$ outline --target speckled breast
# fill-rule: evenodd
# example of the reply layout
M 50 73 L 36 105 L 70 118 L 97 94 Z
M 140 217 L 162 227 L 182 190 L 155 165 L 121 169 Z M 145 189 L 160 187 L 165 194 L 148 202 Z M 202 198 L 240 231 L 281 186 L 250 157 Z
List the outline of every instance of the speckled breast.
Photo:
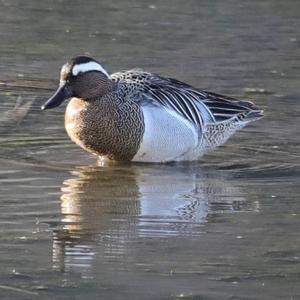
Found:
M 104 156 L 116 160 L 131 160 L 139 149 L 144 130 L 143 121 L 139 107 L 126 102 L 122 103 L 113 101 L 109 101 L 104 98 L 95 100 L 90 102 L 77 98 L 72 98 L 67 107 L 65 117 L 65 127 L 68 134 L 74 142 L 86 150 L 99 156 Z
M 85 121 L 84 116 L 84 112 L 87 108 L 87 103 L 84 101 L 80 99 L 76 98 L 72 98 L 70 102 L 68 103 L 65 114 L 65 128 L 68 134 L 72 141 L 73 141 L 80 146 L 85 149 L 84 143 L 81 139 L 82 133 L 82 126 L 84 126 Z

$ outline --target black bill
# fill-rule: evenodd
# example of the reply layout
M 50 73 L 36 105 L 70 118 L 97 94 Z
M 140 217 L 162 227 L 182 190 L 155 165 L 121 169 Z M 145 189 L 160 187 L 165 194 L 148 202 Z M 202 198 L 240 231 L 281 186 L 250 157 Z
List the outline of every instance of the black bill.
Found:
M 47 100 L 44 105 L 40 106 L 42 110 L 51 109 L 56 107 L 63 103 L 65 100 L 71 97 L 72 97 L 72 92 L 70 88 L 65 84 L 61 85 L 60 86 L 52 97 Z

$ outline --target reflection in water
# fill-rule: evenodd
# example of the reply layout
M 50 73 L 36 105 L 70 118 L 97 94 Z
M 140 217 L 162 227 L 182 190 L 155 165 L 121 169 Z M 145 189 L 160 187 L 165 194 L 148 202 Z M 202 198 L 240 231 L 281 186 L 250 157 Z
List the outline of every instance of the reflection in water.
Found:
M 63 229 L 54 232 L 53 262 L 55 268 L 63 268 L 66 272 L 70 269 L 75 270 L 78 268 L 84 276 L 89 276 L 91 265 L 91 260 L 94 255 L 93 245 L 99 240 L 105 244 L 105 254 L 122 252 L 122 247 L 123 241 L 127 238 L 121 234 L 127 231 L 132 222 L 127 222 L 126 217 L 139 215 L 139 206 L 138 197 L 139 193 L 134 174 L 131 170 L 108 168 L 85 167 L 73 171 L 71 174 L 77 177 L 65 180 L 63 184 L 61 200 L 61 208 Z
M 239 189 L 232 186 L 230 180 L 223 177 L 216 177 L 209 173 L 200 171 L 187 166 L 147 165 L 141 166 L 129 165 L 124 167 L 115 165 L 107 167 L 84 167 L 75 169 L 72 173 L 72 177 L 63 182 L 61 201 L 62 227 L 54 231 L 53 246 L 53 267 L 64 272 L 78 272 L 82 277 L 89 278 L 93 277 L 93 266 L 94 260 L 101 260 L 105 264 L 121 263 L 125 256 L 133 255 L 130 242 L 137 239 L 173 237 L 180 236 L 198 237 L 205 231 L 205 224 L 213 218 L 214 214 L 226 211 L 257 210 L 259 204 L 252 203 L 250 207 L 240 194 Z

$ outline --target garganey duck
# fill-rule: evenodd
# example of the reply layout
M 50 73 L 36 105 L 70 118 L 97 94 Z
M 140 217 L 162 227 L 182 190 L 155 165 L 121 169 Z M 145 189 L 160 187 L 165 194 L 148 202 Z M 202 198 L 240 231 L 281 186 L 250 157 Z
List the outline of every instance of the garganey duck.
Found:
M 109 74 L 98 61 L 86 56 L 78 56 L 63 65 L 61 70 L 59 87 L 55 94 L 42 106 L 43 110 L 59 106 L 65 99 L 72 98 L 67 106 L 65 116 L 65 127 L 68 134 L 73 141 L 86 150 L 103 158 L 122 161 L 157 162 L 184 161 L 198 160 L 205 153 L 224 143 L 233 133 L 247 124 L 262 117 L 264 112 L 256 107 L 253 103 L 239 100 L 198 89 L 175 79 L 163 77 L 137 69 Z

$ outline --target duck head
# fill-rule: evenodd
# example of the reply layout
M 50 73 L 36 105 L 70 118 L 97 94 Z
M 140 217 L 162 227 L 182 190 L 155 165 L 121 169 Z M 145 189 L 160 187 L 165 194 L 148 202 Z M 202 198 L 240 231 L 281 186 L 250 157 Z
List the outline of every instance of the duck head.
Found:
M 60 74 L 60 83 L 58 89 L 51 98 L 49 98 L 41 108 L 43 110 L 57 107 L 69 98 L 74 97 L 81 98 L 85 100 L 94 99 L 92 98 L 100 97 L 113 90 L 114 84 L 111 77 L 101 64 L 92 58 L 85 56 L 77 56 L 62 66 Z

